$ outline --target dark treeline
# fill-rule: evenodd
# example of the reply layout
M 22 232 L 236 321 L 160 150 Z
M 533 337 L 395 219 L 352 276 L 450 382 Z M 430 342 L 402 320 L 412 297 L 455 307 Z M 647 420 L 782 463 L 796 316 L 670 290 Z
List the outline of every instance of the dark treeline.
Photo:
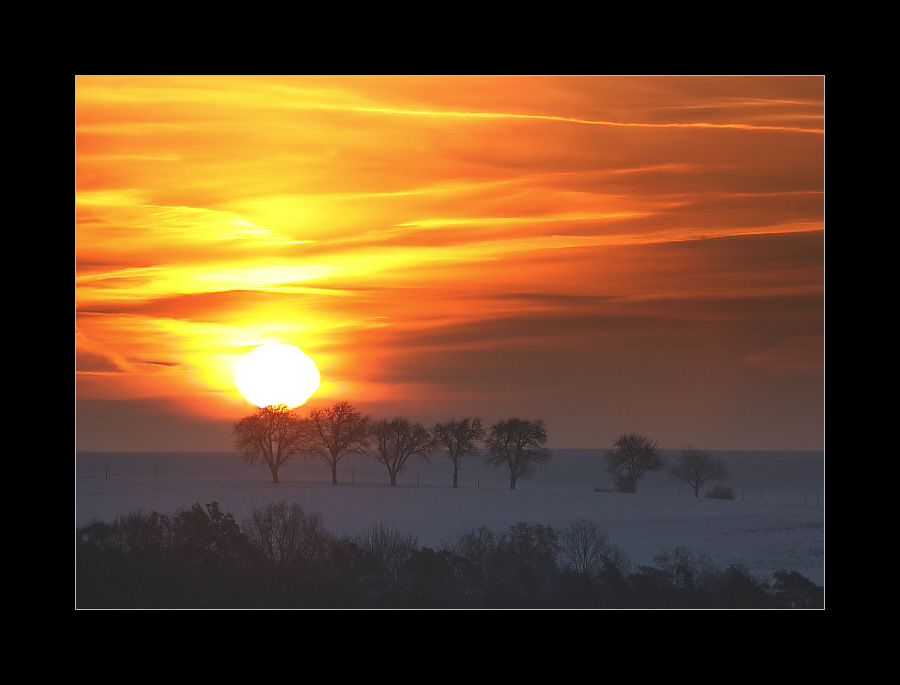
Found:
M 596 523 L 582 518 L 560 531 L 541 524 L 517 523 L 500 533 L 481 527 L 455 537 L 438 549 L 418 546 L 416 539 L 379 525 L 354 537 L 333 535 L 324 528 L 321 516 L 282 502 L 256 509 L 241 527 L 215 503 L 180 510 L 171 517 L 160 513 L 122 515 L 111 523 L 94 521 L 76 530 L 76 609 L 164 609 L 169 608 L 244 609 L 630 609 L 824 609 L 824 589 L 798 573 L 785 570 L 774 573 L 772 582 L 755 578 L 742 566 L 719 569 L 704 556 L 683 548 L 657 554 L 655 567 L 632 566 Z

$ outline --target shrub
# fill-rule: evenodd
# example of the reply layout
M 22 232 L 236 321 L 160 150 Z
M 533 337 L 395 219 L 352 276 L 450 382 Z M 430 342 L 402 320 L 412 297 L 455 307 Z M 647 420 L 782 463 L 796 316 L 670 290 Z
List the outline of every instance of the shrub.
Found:
M 726 499 L 731 500 L 735 499 L 732 487 L 717 485 L 710 490 L 706 495 L 707 498 L 722 499 Z

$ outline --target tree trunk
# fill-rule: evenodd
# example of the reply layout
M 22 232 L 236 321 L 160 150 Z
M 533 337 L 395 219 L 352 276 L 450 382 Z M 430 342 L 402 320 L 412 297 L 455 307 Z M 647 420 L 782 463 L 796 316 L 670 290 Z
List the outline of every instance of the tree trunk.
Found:
M 390 485 L 392 486 L 396 486 L 396 472 L 390 472 Z
M 336 465 L 336 461 L 332 461 L 331 463 L 332 479 L 332 484 L 336 485 L 338 483 L 337 478 Z
M 276 455 L 265 455 L 266 463 L 269 467 L 272 474 L 273 482 L 278 484 L 278 467 L 276 459 Z
M 454 470 L 453 477 L 453 488 L 457 488 L 458 480 L 458 473 Z
M 516 483 L 516 479 L 515 477 L 511 477 L 510 480 L 510 489 L 513 490 L 515 489 Z

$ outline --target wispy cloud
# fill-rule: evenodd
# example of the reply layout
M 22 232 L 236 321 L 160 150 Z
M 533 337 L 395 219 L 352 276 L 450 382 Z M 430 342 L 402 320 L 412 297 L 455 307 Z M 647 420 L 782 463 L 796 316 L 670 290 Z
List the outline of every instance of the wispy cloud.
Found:
M 525 120 L 596 126 L 632 128 L 655 128 L 659 129 L 676 128 L 761 130 L 784 131 L 815 134 L 824 134 L 824 129 L 814 127 L 767 125 L 746 123 L 720 123 L 700 121 L 690 122 L 649 122 L 597 120 L 561 116 L 504 112 L 407 109 L 327 104 L 320 103 L 293 105 L 299 109 L 332 111 L 412 117 L 436 117 L 453 119 L 496 120 Z

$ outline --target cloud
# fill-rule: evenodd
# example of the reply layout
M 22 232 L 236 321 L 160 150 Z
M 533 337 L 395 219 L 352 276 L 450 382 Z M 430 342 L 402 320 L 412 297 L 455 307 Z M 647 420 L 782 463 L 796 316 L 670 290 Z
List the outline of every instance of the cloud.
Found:
M 792 374 L 813 374 L 818 376 L 824 366 L 824 360 L 825 346 L 824 337 L 816 336 L 806 336 L 804 337 L 790 338 L 779 341 L 777 346 L 772 348 L 754 351 L 743 358 L 744 363 L 758 366 L 772 371 L 785 372 Z
M 76 349 L 76 370 L 83 372 L 92 372 L 119 373 L 123 370 L 110 358 L 101 354 L 89 351 Z

